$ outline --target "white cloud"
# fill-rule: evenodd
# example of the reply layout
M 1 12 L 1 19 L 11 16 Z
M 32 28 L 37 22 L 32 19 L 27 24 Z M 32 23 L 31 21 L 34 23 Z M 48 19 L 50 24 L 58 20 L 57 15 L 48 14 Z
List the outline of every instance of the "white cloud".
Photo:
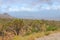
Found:
M 41 7 L 41 10 L 51 10 L 51 7 L 49 6 L 43 7 L 45 6 Z
M 52 9 L 56 10 L 60 10 L 60 5 L 58 6 L 52 6 Z
M 19 8 L 9 8 L 9 11 L 38 11 L 36 9 L 32 8 L 25 7 L 21 7 Z
M 21 7 L 20 10 L 21 11 L 32 11 L 34 9 L 30 8 Z
M 8 5 L 11 7 L 7 10 L 12 11 L 35 11 L 48 10 L 52 10 L 52 9 L 56 10 L 60 10 L 60 3 L 56 2 L 53 2 L 52 5 L 50 5 L 46 3 L 42 3 L 34 5 L 28 3 L 27 5 L 27 3 L 23 4 L 25 3 L 19 4 L 14 4 Z M 6 7 L 4 5 L 0 6 L 6 8 L 8 6 L 6 4 Z
M 60 3 L 55 2 L 51 5 L 47 4 L 41 4 L 40 10 L 60 10 Z
M 9 11 L 19 11 L 19 9 L 17 8 L 9 8 Z
M 60 10 L 60 6 L 51 6 L 49 7 L 42 7 L 41 10 Z
M 60 5 L 58 6 L 54 5 L 56 6 L 51 5 L 53 6 L 44 6 L 40 7 L 40 10 L 39 7 L 31 7 L 33 8 L 29 7 L 23 7 L 17 8 L 19 7 L 15 8 L 9 8 L 9 11 L 35 11 L 46 10 L 60 10 Z

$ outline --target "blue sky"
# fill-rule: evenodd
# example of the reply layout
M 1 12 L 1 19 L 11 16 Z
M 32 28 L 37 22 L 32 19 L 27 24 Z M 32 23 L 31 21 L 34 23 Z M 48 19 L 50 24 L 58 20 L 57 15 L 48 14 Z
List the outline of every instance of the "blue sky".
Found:
M 60 0 L 0 0 L 0 11 L 2 13 L 2 12 L 7 12 L 10 13 L 11 15 L 13 15 L 13 16 L 18 16 L 18 17 L 22 16 L 22 17 L 37 17 L 38 18 L 38 17 L 42 17 L 42 18 L 46 17 L 46 18 L 48 17 L 51 18 L 51 17 L 54 17 L 55 18 L 56 17 L 57 18 L 58 17 L 59 18 L 60 17 L 60 12 L 59 11 L 60 11 Z M 19 13 L 10 13 L 10 12 L 19 12 Z M 49 15 L 49 14 L 51 14 Z M 42 14 L 42 15 L 41 14 Z M 41 15 L 41 16 L 40 15 Z M 48 16 L 47 16 L 48 15 Z
M 1 10 L 0 11 L 3 12 L 8 11 L 6 12 L 17 11 L 36 11 L 49 10 L 59 10 L 60 8 L 60 0 L 0 0 L 0 8 Z

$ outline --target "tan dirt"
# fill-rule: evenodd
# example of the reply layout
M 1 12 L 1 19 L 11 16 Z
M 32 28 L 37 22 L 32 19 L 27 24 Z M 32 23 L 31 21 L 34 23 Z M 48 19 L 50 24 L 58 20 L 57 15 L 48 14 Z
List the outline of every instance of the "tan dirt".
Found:
M 47 36 L 46 36 L 39 38 L 34 39 L 36 40 L 60 40 L 60 32 L 56 33 L 54 33 Z

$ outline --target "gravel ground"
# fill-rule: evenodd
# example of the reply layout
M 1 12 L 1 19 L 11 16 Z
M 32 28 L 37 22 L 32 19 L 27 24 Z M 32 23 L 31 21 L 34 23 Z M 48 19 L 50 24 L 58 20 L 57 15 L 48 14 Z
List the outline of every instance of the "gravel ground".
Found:
M 60 40 L 60 33 L 55 33 L 53 34 L 48 35 L 50 36 L 46 36 L 39 38 L 34 39 L 36 40 Z

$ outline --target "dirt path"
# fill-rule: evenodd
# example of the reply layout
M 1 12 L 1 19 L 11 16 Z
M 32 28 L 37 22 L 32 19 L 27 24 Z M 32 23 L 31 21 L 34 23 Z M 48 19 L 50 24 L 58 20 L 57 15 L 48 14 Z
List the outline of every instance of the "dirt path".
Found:
M 36 40 L 60 40 L 60 33 L 55 33 L 53 34 L 48 35 L 50 36 L 45 36 L 40 38 L 36 38 Z

